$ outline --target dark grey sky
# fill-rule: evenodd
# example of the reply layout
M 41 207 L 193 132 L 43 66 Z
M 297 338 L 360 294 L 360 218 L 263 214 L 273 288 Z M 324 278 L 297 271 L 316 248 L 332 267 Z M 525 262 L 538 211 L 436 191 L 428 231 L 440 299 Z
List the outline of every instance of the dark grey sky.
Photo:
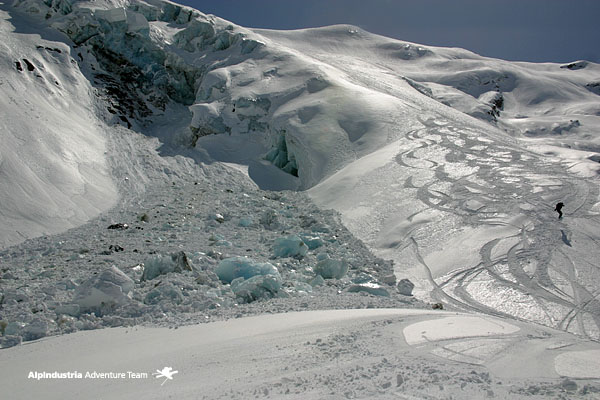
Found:
M 358 26 L 370 32 L 421 44 L 464 48 L 482 55 L 516 61 L 551 62 L 566 62 L 583 59 L 600 63 L 600 0 L 175 0 L 181 4 L 189 5 L 205 13 L 213 14 L 242 26 L 252 28 L 295 29 L 345 23 Z

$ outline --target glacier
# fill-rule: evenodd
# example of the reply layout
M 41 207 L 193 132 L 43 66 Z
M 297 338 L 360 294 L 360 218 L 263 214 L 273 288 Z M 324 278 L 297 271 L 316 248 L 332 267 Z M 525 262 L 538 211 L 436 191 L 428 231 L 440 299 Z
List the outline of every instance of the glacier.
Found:
M 291 31 L 244 28 L 214 16 L 167 1 L 109 0 L 19 0 L 0 4 L 1 63 L 0 234 L 0 347 L 15 366 L 31 365 L 29 348 L 47 355 L 51 343 L 70 350 L 119 337 L 95 356 L 106 367 L 108 354 L 144 354 L 143 347 L 162 348 L 190 367 L 201 334 L 216 366 L 239 378 L 230 366 L 260 364 L 251 383 L 234 383 L 228 396 L 244 398 L 250 394 L 283 395 L 288 388 L 304 398 L 323 398 L 330 386 L 346 397 L 438 396 L 448 388 L 457 398 L 491 396 L 541 398 L 555 394 L 591 399 L 597 392 L 595 358 L 600 331 L 597 260 L 598 220 L 600 214 L 598 65 L 581 59 L 568 64 L 510 62 L 483 57 L 466 50 L 428 46 L 377 36 L 349 24 Z M 336 374 L 319 368 L 306 373 L 318 386 L 300 379 L 310 360 L 343 360 L 349 367 Z M 23 384 L 20 368 L 3 377 L 2 385 L 29 395 L 40 388 Z M 240 332 L 261 332 L 281 345 L 276 348 L 245 337 L 237 348 L 226 341 Z M 565 203 L 565 218 L 559 221 L 552 209 L 557 200 Z M 158 340 L 141 325 L 166 327 Z M 184 379 L 180 389 L 189 395 L 198 387 Z M 278 369 L 272 378 L 258 375 L 267 366 Z M 220 384 L 226 378 L 201 370 Z M 206 389 L 217 397 L 218 383 Z M 132 394 L 119 383 L 122 396 Z M 54 356 L 64 367 L 68 359 Z
M 118 124 L 161 139 L 164 154 L 181 153 L 180 146 L 196 147 L 196 160 L 243 163 L 249 176 L 262 188 L 306 190 L 355 161 L 420 128 L 419 110 L 430 109 L 441 115 L 456 117 L 455 109 L 461 112 L 460 123 L 489 133 L 547 139 L 556 146 L 585 152 L 568 154 L 579 169 L 595 170 L 590 158 L 600 147 L 595 129 L 598 123 L 597 95 L 593 90 L 598 71 L 597 64 L 582 62 L 563 65 L 501 62 L 462 50 L 428 47 L 373 35 L 354 27 L 344 25 L 291 32 L 247 29 L 187 7 L 167 2 L 85 2 L 24 0 L 15 2 L 12 9 L 35 20 L 48 31 L 49 38 L 60 37 L 64 44 L 31 45 L 31 57 L 45 67 L 52 60 L 76 78 L 46 76 L 50 93 L 59 89 L 54 82 L 75 78 L 89 89 L 67 96 L 67 104 L 84 105 L 95 112 L 80 111 L 81 126 L 98 126 L 97 141 L 102 141 L 103 124 Z M 83 196 L 72 194 L 62 200 L 71 215 L 44 215 L 42 227 L 34 217 L 19 230 L 22 238 L 50 230 L 57 231 L 71 218 L 71 227 L 115 204 L 118 194 L 114 183 L 108 178 L 110 166 L 102 165 L 72 174 L 70 188 L 75 178 L 89 183 Z M 25 205 L 8 198 L 4 202 L 25 221 L 27 214 L 40 212 L 41 191 L 56 190 L 58 184 L 35 170 L 28 173 L 39 181 L 36 196 L 26 194 L 35 188 L 23 188 L 22 196 L 30 196 Z M 47 115 L 64 115 L 57 103 L 52 103 Z M 112 201 L 102 205 L 97 192 L 109 193 Z M 22 64 L 19 56 L 6 53 L 5 61 Z M 82 148 L 82 142 L 58 143 L 60 147 Z M 17 75 L 26 74 L 22 67 L 6 69 Z M 44 125 L 53 132 L 60 131 L 58 123 Z M 54 157 L 53 151 L 40 150 L 47 157 Z M 6 167 L 15 163 L 5 154 Z M 100 148 L 96 143 L 87 142 L 84 146 Z M 100 154 L 95 162 L 107 164 Z M 20 113 L 23 108 L 5 104 Z M 83 101 L 70 101 L 77 96 L 84 96 Z M 48 201 L 57 202 L 52 194 Z

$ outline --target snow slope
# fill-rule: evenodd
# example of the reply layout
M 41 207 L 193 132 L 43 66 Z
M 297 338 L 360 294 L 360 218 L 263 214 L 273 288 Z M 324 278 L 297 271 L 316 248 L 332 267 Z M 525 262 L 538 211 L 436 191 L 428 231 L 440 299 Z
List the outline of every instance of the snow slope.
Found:
M 10 366 L 0 378 L 4 391 L 18 398 L 74 399 L 92 392 L 96 398 L 124 399 L 131 398 L 226 399 L 265 398 L 324 399 L 356 398 L 447 399 L 503 398 L 522 399 L 571 398 L 597 398 L 600 388 L 598 384 L 600 346 L 551 329 L 486 316 L 418 310 L 374 309 L 360 310 L 317 311 L 258 316 L 173 329 L 161 328 L 119 328 L 79 333 L 3 350 L 3 360 Z M 36 378 L 30 373 L 79 372 L 82 378 L 60 379 Z M 156 376 L 165 366 L 177 372 L 171 379 Z M 91 378 L 94 373 L 123 373 L 121 378 Z M 101 355 L 89 350 L 103 348 Z
M 345 166 L 388 145 L 421 128 L 423 114 L 442 115 L 457 123 L 502 136 L 500 128 L 513 135 L 554 137 L 549 143 L 585 151 L 571 156 L 584 169 L 597 169 L 594 161 L 586 161 L 599 146 L 595 128 L 598 124 L 597 82 L 599 66 L 585 61 L 567 65 L 511 63 L 484 58 L 460 49 L 427 48 L 370 34 L 350 25 L 290 32 L 245 29 L 213 16 L 166 2 L 56 2 L 49 5 L 36 0 L 17 1 L 12 11 L 17 22 L 22 14 L 51 38 L 71 44 L 70 68 L 96 88 L 96 96 L 88 90 L 71 89 L 87 100 L 73 102 L 96 110 L 83 124 L 90 127 L 95 113 L 110 123 L 120 123 L 128 127 L 161 138 L 164 154 L 178 154 L 180 144 L 194 144 L 198 152 L 192 157 L 203 162 L 221 161 L 243 164 L 251 178 L 265 189 L 309 189 Z M 19 55 L 7 53 L 5 66 L 17 79 Z M 22 206 L 43 214 L 52 213 L 23 194 Z M 94 213 L 77 203 L 64 210 L 82 216 Z M 43 109 L 45 92 L 39 91 L 40 105 L 33 103 L 34 109 Z M 36 43 L 34 58 L 46 47 Z M 58 126 L 49 124 L 46 128 L 56 133 Z M 17 135 L 18 128 L 10 127 L 11 135 Z M 29 30 L 27 21 L 18 29 Z M 53 112 L 62 121 L 65 114 Z
M 600 239 L 598 65 L 582 61 L 564 65 L 513 63 L 481 57 L 464 50 L 427 47 L 382 37 L 346 25 L 287 32 L 247 29 L 201 12 L 163 1 L 23 1 L 1 5 L 2 55 L 1 243 L 0 343 L 4 348 L 46 336 L 114 326 L 165 325 L 177 326 L 266 313 L 343 308 L 426 307 L 394 286 L 399 279 L 409 277 L 419 298 L 485 316 L 459 314 L 433 318 L 400 310 L 371 314 L 355 311 L 338 320 L 339 314 L 285 314 L 180 329 L 201 335 L 230 334 L 259 327 L 285 351 L 269 358 L 262 343 L 252 342 L 245 362 L 256 363 L 257 352 L 268 356 L 262 363 L 282 382 L 233 383 L 231 396 L 275 396 L 289 388 L 297 397 L 441 397 L 447 388 L 454 397 L 574 396 L 591 399 L 598 393 L 594 342 L 600 338 L 598 246 Z M 54 338 L 4 351 L 20 369 L 6 381 L 26 397 L 57 383 L 23 381 L 23 373 L 34 361 L 66 363 L 53 349 L 71 345 L 86 365 L 96 359 L 100 369 L 114 365 L 101 354 L 122 337 L 122 331 L 105 330 Z M 315 341 L 291 379 L 278 370 L 288 364 L 279 357 L 305 354 L 297 347 L 325 329 L 332 337 Z M 114 345 L 114 352 L 130 354 L 156 348 L 168 336 L 161 330 L 143 330 L 140 347 Z M 332 369 L 350 365 L 348 372 L 303 372 L 322 351 Z M 239 351 L 223 338 L 223 353 L 209 353 L 229 371 Z M 203 375 L 191 352 L 166 346 L 189 368 Z M 411 362 L 426 359 L 410 377 L 394 370 L 408 353 Z M 392 348 L 393 358 L 375 359 L 368 370 L 358 364 L 370 354 L 382 354 Z M 231 258 L 245 271 L 265 270 L 269 273 L 233 278 Z M 187 378 L 177 394 L 193 398 L 198 388 Z M 310 327 L 291 345 L 292 322 Z M 566 219 L 558 221 L 552 207 L 563 200 Z M 98 352 L 85 356 L 86 339 L 101 344 Z M 119 382 L 118 391 L 138 390 L 128 382 Z M 307 190 L 309 197 L 300 192 L 269 193 L 280 189 Z M 74 389 L 85 390 L 91 382 L 72 382 Z M 130 368 L 151 368 L 142 360 Z M 326 207 L 339 211 L 344 225 Z M 358 320 L 371 322 L 352 331 Z
M 66 44 L 44 39 L 38 34 L 18 33 L 8 13 L 0 10 L 2 40 L 0 58 L 2 73 L 0 84 L 0 106 L 2 113 L 0 124 L 0 205 L 0 246 L 4 247 L 43 234 L 60 232 L 80 224 L 115 205 L 118 195 L 104 155 L 106 148 L 106 133 L 96 114 L 96 101 L 92 87 L 77 67 Z M 39 30 L 44 37 L 47 31 Z
M 353 40 L 362 33 L 344 26 L 296 32 L 260 32 L 270 38 L 331 65 L 385 98 L 392 96 L 414 105 L 389 127 L 399 136 L 388 135 L 388 144 L 348 165 L 309 190 L 310 196 L 320 205 L 341 211 L 347 227 L 381 256 L 396 261 L 396 271 L 417 279 L 422 293 L 430 291 L 433 298 L 462 308 L 534 321 L 596 338 L 600 337 L 597 264 L 599 232 L 597 226 L 599 213 L 598 167 L 593 150 L 597 150 L 597 95 L 583 84 L 598 77 L 598 65 L 582 63 L 582 69 L 548 65 L 514 64 L 483 58 L 461 50 L 427 49 L 410 44 L 401 44 L 365 33 L 363 40 Z M 455 109 L 480 117 L 486 113 L 472 113 L 455 102 L 452 109 L 430 100 L 443 100 L 440 93 L 461 92 L 461 99 L 480 99 L 490 89 L 503 99 L 502 107 L 487 115 L 492 124 L 473 119 Z M 573 132 L 558 130 L 539 140 L 518 140 L 519 132 L 533 137 L 546 131 L 550 120 L 567 120 L 581 119 L 585 124 L 571 124 Z M 558 200 L 570 204 L 567 220 L 556 223 L 552 207 Z M 428 97 L 408 91 L 399 81 L 403 76 Z M 524 125 L 535 126 L 535 133 L 521 131 Z M 583 148 L 589 151 L 564 150 L 562 146 Z M 519 115 L 517 125 L 510 114 Z M 540 80 L 555 79 L 551 85 Z M 379 120 L 386 120 L 385 115 L 377 114 Z

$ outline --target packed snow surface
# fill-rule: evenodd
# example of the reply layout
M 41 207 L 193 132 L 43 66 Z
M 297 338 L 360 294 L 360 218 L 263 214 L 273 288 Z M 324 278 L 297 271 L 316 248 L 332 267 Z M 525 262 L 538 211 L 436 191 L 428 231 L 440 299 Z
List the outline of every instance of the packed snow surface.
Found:
M 177 328 L 120 328 L 83 332 L 4 350 L 2 359 L 10 366 L 0 378 L 3 389 L 20 398 L 71 399 L 85 393 L 94 393 L 94 397 L 117 399 L 141 398 L 216 399 L 277 398 L 308 399 L 372 398 L 393 399 L 450 399 L 509 398 L 513 399 L 596 398 L 600 392 L 598 364 L 593 355 L 600 353 L 600 345 L 548 328 L 486 316 L 421 310 L 370 309 L 361 310 L 312 311 L 259 316 Z M 82 378 L 60 379 L 27 377 L 33 372 L 82 373 Z M 155 375 L 166 366 L 177 372 L 170 381 Z M 93 379 L 94 373 L 112 373 L 116 378 Z M 102 347 L 101 354 L 89 350 Z
M 465 50 L 429 47 L 378 36 L 348 25 L 293 31 L 251 30 L 164 0 L 20 1 L 0 4 L 0 109 L 0 343 L 2 360 L 15 367 L 0 377 L 2 386 L 23 397 L 76 397 L 92 388 L 105 397 L 177 397 L 414 398 L 594 398 L 599 394 L 598 358 L 600 334 L 599 266 L 600 220 L 600 65 L 581 60 L 566 64 L 515 63 L 481 57 Z M 79 369 L 156 371 L 168 381 L 154 388 L 156 382 L 29 379 L 29 370 L 70 371 L 69 356 Z M 565 203 L 563 220 L 552 210 L 558 201 Z

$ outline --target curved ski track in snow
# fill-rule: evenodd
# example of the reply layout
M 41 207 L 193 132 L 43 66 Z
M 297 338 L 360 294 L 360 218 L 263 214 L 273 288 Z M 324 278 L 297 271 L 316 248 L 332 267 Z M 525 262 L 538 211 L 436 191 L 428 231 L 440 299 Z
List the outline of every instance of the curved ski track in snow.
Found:
M 600 304 L 598 298 L 597 285 L 590 285 L 589 274 L 593 274 L 596 284 L 598 276 L 592 258 L 578 256 L 578 261 L 571 257 L 565 237 L 571 238 L 575 235 L 578 247 L 593 249 L 600 236 L 581 235 L 572 227 L 580 221 L 593 224 L 600 222 L 599 216 L 590 212 L 598 197 L 598 187 L 595 183 L 564 173 L 554 164 L 534 155 L 525 155 L 509 147 L 483 146 L 481 150 L 473 149 L 479 143 L 458 129 L 446 126 L 453 133 L 441 137 L 439 144 L 447 150 L 446 157 L 447 162 L 463 162 L 477 172 L 453 180 L 445 170 L 445 166 L 435 166 L 436 178 L 418 188 L 417 198 L 431 208 L 462 217 L 471 226 L 493 226 L 498 224 L 508 226 L 510 222 L 498 220 L 498 216 L 519 213 L 513 225 L 514 233 L 503 238 L 492 238 L 480 248 L 480 263 L 455 271 L 439 279 L 434 297 L 441 299 L 440 291 L 450 296 L 452 303 L 462 308 L 469 308 L 488 313 L 497 314 L 481 299 L 477 299 L 470 287 L 483 274 L 485 283 L 490 282 L 497 294 L 507 291 L 530 298 L 529 306 L 541 309 L 547 315 L 533 318 L 564 330 L 570 330 L 597 339 L 600 325 Z M 560 200 L 570 205 L 565 220 L 557 221 L 550 205 Z M 476 210 L 469 207 L 473 187 L 477 193 L 476 197 L 482 206 Z M 431 189 L 440 183 L 450 183 L 449 193 L 440 193 Z M 536 186 L 545 176 L 557 181 L 551 186 Z M 398 154 L 398 162 L 410 163 L 411 152 Z M 510 241 L 510 248 L 495 251 L 500 243 Z M 509 202 L 504 195 L 512 191 L 514 195 Z M 535 262 L 535 269 L 526 270 L 527 266 Z M 514 310 L 507 310 L 506 314 L 516 316 Z M 457 141 L 465 143 L 458 148 Z M 556 319 L 555 310 L 561 310 Z
M 460 309 L 533 321 L 598 340 L 600 336 L 599 272 L 594 252 L 600 240 L 600 234 L 591 227 L 600 223 L 600 216 L 596 210 L 599 192 L 598 182 L 566 172 L 563 165 L 538 154 L 524 150 L 506 140 L 502 142 L 483 137 L 478 130 L 455 126 L 450 120 L 428 118 L 420 120 L 424 127 L 411 132 L 395 144 L 396 150 L 385 166 L 377 170 L 379 180 L 397 176 L 396 183 L 386 186 L 390 189 L 377 192 L 370 207 L 375 212 L 357 216 L 350 210 L 342 210 L 352 231 L 358 232 L 377 253 L 395 260 L 397 276 L 404 277 L 411 270 L 431 292 L 432 299 Z M 567 205 L 564 220 L 558 220 L 552 205 L 561 200 Z M 362 189 L 373 176 L 365 177 L 356 185 Z M 312 195 L 319 201 L 319 188 Z M 397 216 L 407 214 L 404 219 Z
M 343 72 L 350 81 L 375 92 L 400 99 L 408 108 L 402 113 L 384 115 L 397 130 L 388 134 L 388 145 L 352 163 L 308 191 L 319 205 L 342 212 L 344 223 L 378 255 L 395 261 L 397 278 L 407 277 L 417 283 L 416 294 L 465 310 L 532 321 L 600 341 L 600 270 L 598 263 L 600 236 L 600 189 L 596 167 L 591 163 L 581 166 L 569 159 L 569 152 L 537 142 L 516 139 L 492 125 L 476 120 L 423 96 L 417 97 L 403 89 L 403 74 L 415 74 L 414 66 L 403 64 L 368 40 L 351 50 L 344 41 L 300 41 L 291 34 L 268 31 L 259 32 Z M 559 200 L 565 203 L 565 218 L 559 221 L 553 207 Z M 299 37 L 317 35 L 318 29 L 298 33 Z M 405 134 L 406 127 L 419 126 Z M 342 35 L 345 27 L 338 27 Z

